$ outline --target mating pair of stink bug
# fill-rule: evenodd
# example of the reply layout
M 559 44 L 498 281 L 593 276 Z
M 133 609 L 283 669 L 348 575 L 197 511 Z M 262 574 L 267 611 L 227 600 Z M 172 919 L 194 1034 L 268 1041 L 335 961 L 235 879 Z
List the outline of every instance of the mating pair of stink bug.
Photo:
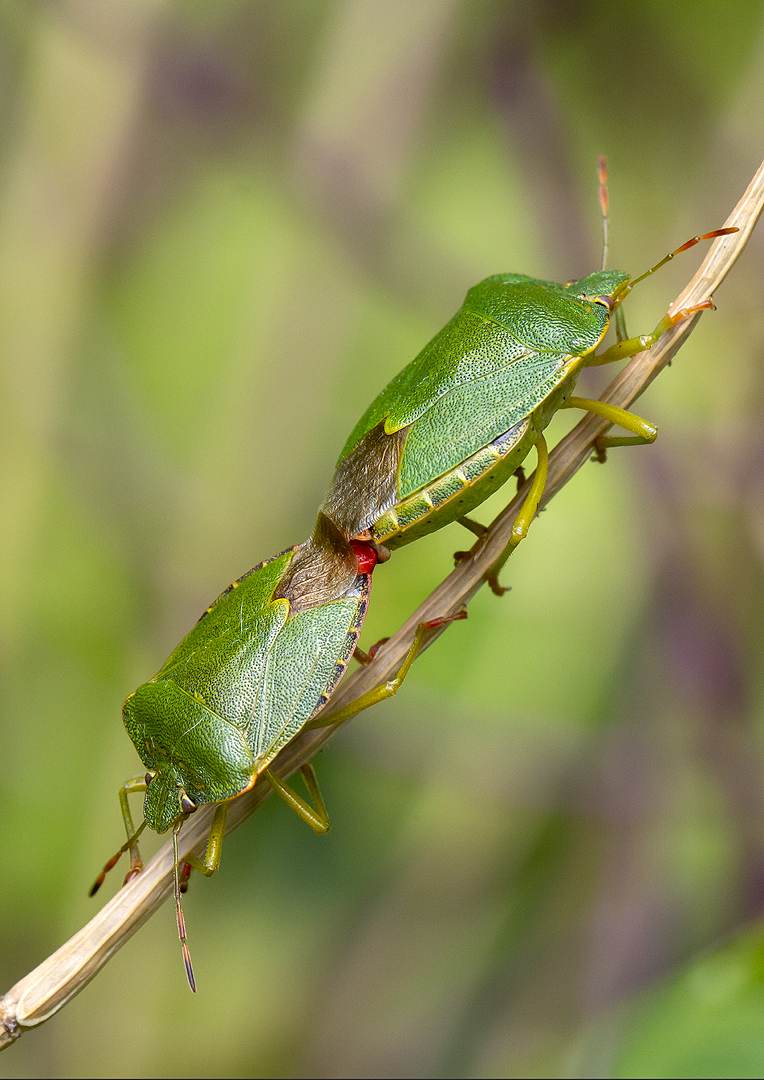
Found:
M 650 335 L 627 337 L 621 304 L 634 286 L 678 253 L 699 242 L 738 230 L 724 228 L 689 240 L 640 277 L 605 269 L 607 242 L 600 271 L 564 285 L 516 274 L 493 275 L 471 289 L 457 314 L 375 400 L 354 429 L 343 450 L 311 538 L 258 565 L 221 593 L 155 676 L 125 701 L 124 724 L 147 770 L 124 785 L 119 793 L 128 840 L 94 883 L 92 894 L 123 851 L 131 851 L 130 876 L 142 869 L 137 839 L 146 825 L 160 833 L 173 828 L 177 919 L 190 985 L 194 985 L 179 898 L 192 866 L 208 876 L 218 868 L 229 801 L 253 786 L 260 774 L 318 834 L 330 826 L 311 765 L 301 767 L 313 807 L 271 771 L 272 760 L 301 730 L 337 724 L 397 691 L 432 624 L 422 625 L 397 676 L 323 721 L 322 713 L 356 649 L 370 594 L 372 570 L 392 550 L 456 520 L 479 532 L 466 515 L 517 471 L 532 447 L 536 447 L 538 466 L 512 531 L 510 549 L 525 538 L 547 481 L 547 447 L 543 432 L 558 408 L 576 408 L 595 413 L 630 433 L 600 438 L 597 448 L 653 442 L 656 427 L 614 405 L 571 396 L 583 367 L 610 363 L 647 349 L 676 323 L 712 305 L 710 300 L 662 318 Z M 190 856 L 179 871 L 176 836 L 189 814 L 208 802 L 217 804 L 203 861 Z M 144 823 L 134 829 L 127 795 L 145 790 Z M 618 341 L 611 348 L 595 353 L 615 313 Z M 603 219 L 607 226 L 604 163 L 599 165 Z

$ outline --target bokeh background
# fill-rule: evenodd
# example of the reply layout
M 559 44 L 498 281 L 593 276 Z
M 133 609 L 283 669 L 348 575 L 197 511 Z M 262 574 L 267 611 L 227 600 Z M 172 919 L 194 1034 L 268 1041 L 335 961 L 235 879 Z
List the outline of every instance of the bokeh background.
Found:
M 565 281 L 600 265 L 596 155 L 609 157 L 613 265 L 638 273 L 694 233 L 720 227 L 764 155 L 764 7 L 755 0 L 644 2 L 580 0 L 4 0 L 0 13 L 0 987 L 7 989 L 93 915 L 86 888 L 122 836 L 116 789 L 139 765 L 119 719 L 123 697 L 155 670 L 209 601 L 248 566 L 307 536 L 345 436 L 375 394 L 453 314 L 468 287 L 489 273 L 513 270 Z M 316 761 L 334 829 L 321 841 L 274 799 L 226 842 L 220 874 L 191 882 L 185 910 L 200 993 L 187 991 L 171 906 L 161 910 L 63 1012 L 2 1055 L 3 1076 L 760 1076 L 764 1065 L 764 940 L 756 922 L 764 904 L 764 441 L 763 235 L 761 228 L 687 345 L 638 406 L 661 427 L 656 446 L 612 452 L 606 467 L 588 465 L 550 505 L 503 574 L 512 591 L 500 601 L 486 591 L 417 664 L 400 696 L 357 718 Z M 446 573 L 466 534 L 456 525 L 395 555 L 377 574 L 364 643 L 392 632 Z M 638 288 L 628 302 L 631 332 L 649 330 L 701 260 L 698 248 Z M 598 393 L 607 371 L 582 379 L 584 392 Z M 566 413 L 550 429 L 555 441 L 572 422 Z

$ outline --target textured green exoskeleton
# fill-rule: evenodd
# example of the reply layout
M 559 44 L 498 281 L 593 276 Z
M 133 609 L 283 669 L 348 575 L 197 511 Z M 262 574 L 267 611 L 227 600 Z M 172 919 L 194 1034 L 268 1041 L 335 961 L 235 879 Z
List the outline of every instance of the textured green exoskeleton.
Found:
M 126 728 L 152 778 L 146 792 L 144 812 L 148 826 L 161 834 L 183 813 L 186 799 L 195 805 L 229 800 L 251 787 L 281 749 L 322 709 L 347 666 L 360 632 L 370 589 L 370 574 L 360 575 L 338 598 L 311 608 L 293 610 L 288 599 L 274 595 L 297 550 L 293 548 L 262 564 L 237 581 L 208 610 L 151 681 L 142 685 L 125 703 L 123 714 Z
M 538 504 L 546 478 L 546 446 L 542 433 L 558 408 L 575 407 L 595 412 L 633 433 L 629 436 L 601 438 L 598 448 L 654 441 L 656 427 L 617 407 L 571 396 L 582 367 L 623 359 L 651 346 L 671 325 L 711 305 L 711 301 L 664 317 L 651 334 L 629 339 L 619 319 L 619 343 L 599 355 L 595 353 L 609 326 L 611 316 L 637 281 L 624 272 L 603 270 L 565 285 L 516 274 L 496 274 L 470 289 L 460 310 L 423 350 L 378 396 L 351 433 L 338 461 L 334 481 L 322 509 L 346 535 L 390 548 L 399 547 L 466 515 L 515 473 L 533 445 L 538 448 L 540 469 L 513 531 L 512 546 L 524 537 Z M 721 230 L 689 241 L 680 251 L 699 240 L 737 230 Z

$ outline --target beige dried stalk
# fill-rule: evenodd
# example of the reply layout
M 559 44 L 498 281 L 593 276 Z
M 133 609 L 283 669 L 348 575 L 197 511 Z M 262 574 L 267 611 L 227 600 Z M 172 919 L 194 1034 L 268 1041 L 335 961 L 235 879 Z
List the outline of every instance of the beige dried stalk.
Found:
M 172 892 L 173 874 L 172 842 L 168 842 L 137 877 L 127 885 L 83 928 L 0 999 L 0 1049 L 9 1045 L 26 1029 L 46 1021 L 91 980 L 112 955 L 149 918 Z M 367 666 L 360 669 L 344 682 L 325 712 L 327 716 L 391 677 L 408 651 L 419 622 L 457 613 L 479 589 L 504 551 L 527 485 L 494 520 L 485 536 L 476 543 L 471 552 L 413 614 Z M 715 240 L 697 273 L 671 306 L 670 310 L 693 306 L 711 297 L 743 250 L 764 205 L 764 162 L 725 224 L 739 228 L 738 233 Z M 674 356 L 701 316 L 697 315 L 668 331 L 654 348 L 636 355 L 603 394 L 601 399 L 627 409 Z M 551 453 L 548 482 L 541 504 L 545 505 L 591 456 L 593 442 L 608 426 L 605 421 L 588 413 Z M 320 729 L 300 734 L 281 752 L 273 767 L 281 777 L 289 777 L 330 739 L 336 729 Z M 201 809 L 184 827 L 178 840 L 181 860 L 190 852 L 202 855 L 214 808 Z M 242 823 L 270 793 L 270 786 L 261 779 L 252 790 L 232 802 L 227 821 L 227 833 Z M 434 630 L 428 644 L 441 632 Z

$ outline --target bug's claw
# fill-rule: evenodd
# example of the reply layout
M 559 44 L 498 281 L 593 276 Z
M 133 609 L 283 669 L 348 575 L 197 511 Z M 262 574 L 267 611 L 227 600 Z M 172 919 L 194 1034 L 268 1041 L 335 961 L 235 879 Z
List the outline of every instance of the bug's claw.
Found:
M 140 873 L 143 868 L 143 864 L 141 863 L 131 867 L 126 874 L 123 882 L 123 886 L 128 884 L 130 880 L 131 880 Z
M 595 461 L 601 464 L 605 464 L 607 460 L 607 447 L 600 439 L 596 439 L 593 445 L 594 452 L 591 460 Z
M 370 661 L 374 658 L 380 647 L 390 640 L 389 637 L 384 637 L 371 646 L 368 654 Z
M 491 574 L 485 579 L 494 596 L 501 597 L 511 589 L 508 587 L 502 587 L 499 583 L 498 574 Z

